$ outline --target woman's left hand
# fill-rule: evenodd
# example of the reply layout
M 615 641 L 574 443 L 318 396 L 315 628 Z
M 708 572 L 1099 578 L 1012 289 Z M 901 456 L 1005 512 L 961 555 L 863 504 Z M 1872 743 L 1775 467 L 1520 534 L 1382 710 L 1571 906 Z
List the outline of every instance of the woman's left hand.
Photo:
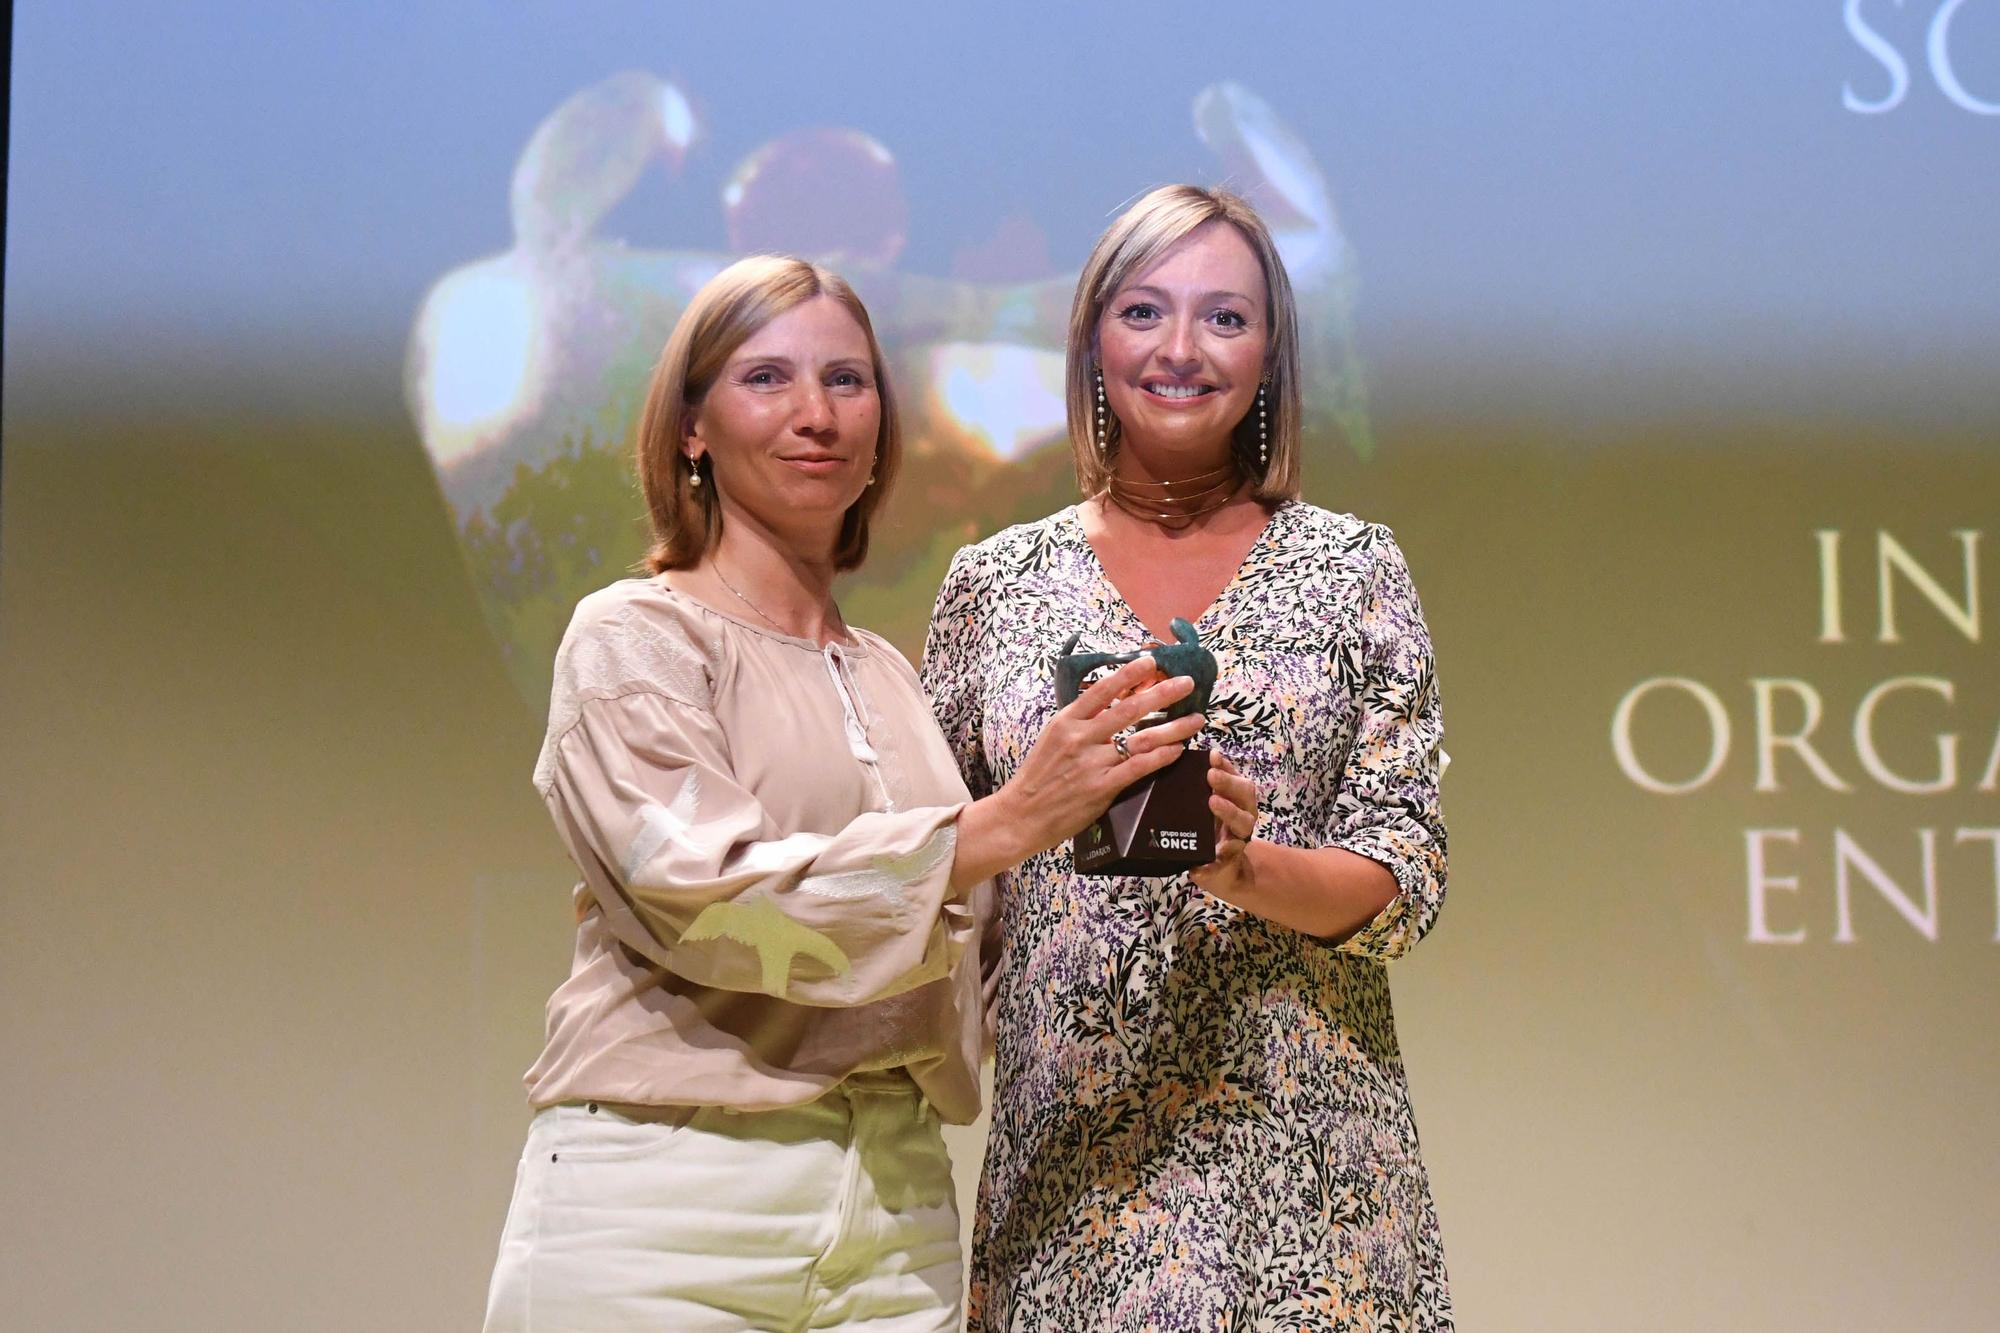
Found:
M 1190 872 L 1195 884 L 1206 892 L 1242 907 L 1254 888 L 1254 865 L 1248 851 L 1259 813 L 1257 787 L 1218 749 L 1211 749 L 1208 778 L 1211 789 L 1209 807 L 1219 820 L 1215 860 Z

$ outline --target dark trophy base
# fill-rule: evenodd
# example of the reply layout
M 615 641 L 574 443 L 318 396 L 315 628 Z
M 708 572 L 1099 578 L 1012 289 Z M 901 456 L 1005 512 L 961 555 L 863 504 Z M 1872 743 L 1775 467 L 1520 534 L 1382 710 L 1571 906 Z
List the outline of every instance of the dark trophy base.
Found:
M 1215 818 L 1208 804 L 1211 791 L 1207 777 L 1210 762 L 1208 750 L 1191 746 L 1171 765 L 1127 788 L 1096 822 L 1075 836 L 1071 842 L 1076 874 L 1106 876 L 1168 877 L 1215 860 Z

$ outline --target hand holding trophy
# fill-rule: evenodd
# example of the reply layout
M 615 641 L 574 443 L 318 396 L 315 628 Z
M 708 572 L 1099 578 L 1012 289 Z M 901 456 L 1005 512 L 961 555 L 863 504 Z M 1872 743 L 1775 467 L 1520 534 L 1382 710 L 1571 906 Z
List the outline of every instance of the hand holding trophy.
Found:
M 1128 786 L 1099 818 L 1071 839 L 1077 874 L 1166 877 L 1215 860 L 1215 817 L 1210 808 L 1209 752 L 1191 743 L 1170 765 Z M 1080 635 L 1072 635 L 1059 650 L 1056 662 L 1057 705 L 1066 706 L 1077 698 L 1090 674 L 1150 655 L 1165 676 L 1191 678 L 1194 687 L 1188 695 L 1138 725 L 1142 728 L 1205 711 L 1215 683 L 1218 666 L 1189 621 L 1177 618 L 1170 623 L 1175 642 L 1124 653 L 1074 652 Z

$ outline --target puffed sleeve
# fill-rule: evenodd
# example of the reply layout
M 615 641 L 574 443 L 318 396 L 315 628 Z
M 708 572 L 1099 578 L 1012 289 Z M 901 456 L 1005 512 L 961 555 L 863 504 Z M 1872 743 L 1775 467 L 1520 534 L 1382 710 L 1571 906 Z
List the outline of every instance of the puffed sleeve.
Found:
M 869 1003 L 945 976 L 977 929 L 972 909 L 950 891 L 958 805 L 862 814 L 832 835 L 779 828 L 754 794 L 733 778 L 728 741 L 709 703 L 702 650 L 630 609 L 593 620 L 580 611 L 558 660 L 549 737 L 537 782 L 611 929 L 626 946 L 663 968 L 710 988 L 761 993 L 807 1005 L 848 1006 Z
M 939 726 L 953 754 L 968 789 L 975 798 L 991 794 L 995 785 L 982 747 L 981 725 L 983 713 L 981 654 L 983 632 L 981 580 L 977 576 L 978 548 L 967 546 L 956 553 L 938 593 L 926 637 L 921 670 L 922 683 Z
M 1398 892 L 1375 917 L 1337 947 L 1386 961 L 1404 955 L 1430 929 L 1444 901 L 1447 873 L 1447 838 L 1440 802 L 1443 721 L 1430 640 L 1407 565 L 1388 528 L 1374 528 L 1376 561 L 1360 619 L 1354 733 L 1337 794 L 1331 844 L 1375 860 L 1394 874 Z

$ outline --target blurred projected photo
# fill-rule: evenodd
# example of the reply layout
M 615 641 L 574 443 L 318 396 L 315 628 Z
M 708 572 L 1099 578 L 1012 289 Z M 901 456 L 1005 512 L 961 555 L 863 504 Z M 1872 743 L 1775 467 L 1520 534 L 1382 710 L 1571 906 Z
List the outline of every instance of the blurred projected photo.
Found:
M 852 128 L 802 126 L 755 148 L 732 171 L 718 201 L 729 250 L 636 248 L 600 233 L 600 224 L 652 172 L 677 182 L 705 129 L 690 91 L 647 73 L 627 72 L 576 93 L 531 134 L 514 171 L 509 201 L 514 247 L 447 272 L 429 291 L 413 326 L 406 369 L 408 398 L 487 618 L 521 696 L 538 718 L 547 705 L 550 663 L 574 603 L 584 594 L 632 571 L 647 531 L 630 461 L 631 430 L 652 364 L 692 292 L 743 253 L 790 252 L 830 265 L 852 281 L 876 318 L 907 427 L 906 461 L 863 573 L 842 591 L 848 612 L 914 652 L 950 552 L 999 526 L 1043 513 L 1075 498 L 1064 427 L 1062 351 L 1075 274 L 1055 270 L 1039 229 L 1018 219 L 996 219 L 988 237 L 965 237 L 947 275 L 901 269 L 912 212 L 894 148 Z M 1198 174 L 1246 194 L 1270 221 L 1296 288 L 1301 315 L 1307 440 L 1366 458 L 1372 450 L 1364 382 L 1353 334 L 1354 265 L 1323 172 L 1277 112 L 1249 89 L 1223 82 L 1192 97 L 1192 135 L 1208 151 Z

